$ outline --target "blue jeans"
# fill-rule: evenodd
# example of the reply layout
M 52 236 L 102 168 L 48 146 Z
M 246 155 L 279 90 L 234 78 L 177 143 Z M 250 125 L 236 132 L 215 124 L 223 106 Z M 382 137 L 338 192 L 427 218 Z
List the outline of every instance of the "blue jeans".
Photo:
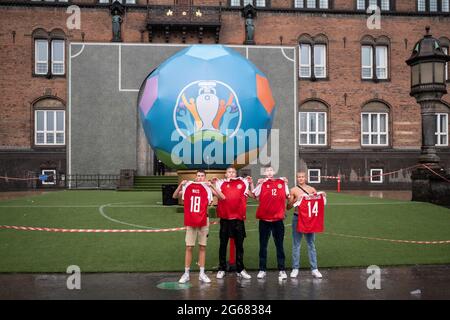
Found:
M 259 257 L 259 271 L 266 271 L 267 263 L 267 249 L 269 238 L 272 233 L 276 248 L 277 261 L 278 271 L 285 271 L 285 256 L 283 244 L 284 236 L 285 229 L 283 220 L 273 221 L 275 222 L 270 222 L 262 220 L 259 220 L 259 240 L 260 244 Z
M 301 240 L 303 235 L 305 236 L 307 243 L 308 247 L 309 263 L 310 261 L 311 270 L 317 269 L 317 258 L 315 246 L 314 242 L 315 240 L 315 233 L 302 233 L 297 231 L 298 216 L 293 214 L 292 226 L 293 244 L 292 251 L 293 265 L 293 269 L 299 269 L 300 265 L 300 256 Z

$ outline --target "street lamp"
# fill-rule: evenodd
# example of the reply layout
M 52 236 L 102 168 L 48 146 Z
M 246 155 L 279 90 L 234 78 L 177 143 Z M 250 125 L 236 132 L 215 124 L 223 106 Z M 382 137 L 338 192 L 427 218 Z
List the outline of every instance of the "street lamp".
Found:
M 437 128 L 436 117 L 436 106 L 442 103 L 440 98 L 447 93 L 446 87 L 445 70 L 446 63 L 450 60 L 450 56 L 445 54 L 437 39 L 433 38 L 429 32 L 431 27 L 426 27 L 426 35 L 419 41 L 415 45 L 411 56 L 406 62 L 411 68 L 411 94 L 421 106 L 422 124 L 422 142 L 421 155 L 419 161 L 421 163 L 427 163 L 431 166 L 437 168 L 440 159 L 436 154 L 436 132 Z
M 430 27 L 426 27 L 426 33 L 423 38 L 416 43 L 411 56 L 406 62 L 411 68 L 411 90 L 410 95 L 414 97 L 421 107 L 422 140 L 421 151 L 418 164 L 423 164 L 412 172 L 412 200 L 430 202 L 443 205 L 450 205 L 450 183 L 446 182 L 450 177 L 439 164 L 440 158 L 436 155 L 437 127 L 436 114 L 438 106 L 443 104 L 441 99 L 443 95 L 447 93 L 445 74 L 446 63 L 450 60 L 450 56 L 446 55 L 442 49 L 438 40 L 432 37 L 430 33 Z

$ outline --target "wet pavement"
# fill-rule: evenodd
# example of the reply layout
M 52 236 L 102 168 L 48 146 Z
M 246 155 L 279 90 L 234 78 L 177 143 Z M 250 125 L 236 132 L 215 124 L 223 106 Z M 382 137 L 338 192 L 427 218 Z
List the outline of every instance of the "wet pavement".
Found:
M 437 266 L 418 266 L 381 268 L 381 275 L 378 289 L 369 289 L 366 283 L 376 286 L 377 282 L 371 277 L 366 268 L 321 269 L 324 279 L 313 279 L 309 270 L 301 270 L 298 278 L 279 281 L 277 272 L 269 271 L 266 280 L 256 279 L 256 272 L 249 273 L 254 277 L 250 280 L 238 280 L 234 274 L 229 273 L 222 281 L 215 278 L 215 273 L 207 272 L 213 282 L 206 284 L 198 282 L 198 272 L 192 272 L 190 286 L 180 286 L 176 283 L 181 273 L 99 273 L 81 274 L 81 290 L 67 290 L 68 274 L 0 274 L 0 300 L 17 299 L 136 299 L 181 300 L 191 299 L 235 300 L 247 299 L 254 300 L 300 300 L 355 299 L 359 300 L 380 299 L 450 299 L 450 265 L 439 265 Z M 169 288 L 161 289 L 157 286 Z

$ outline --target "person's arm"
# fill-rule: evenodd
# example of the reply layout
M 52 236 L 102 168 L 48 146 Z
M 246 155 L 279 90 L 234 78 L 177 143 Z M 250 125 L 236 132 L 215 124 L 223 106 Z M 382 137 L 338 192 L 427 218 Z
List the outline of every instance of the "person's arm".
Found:
M 183 186 L 187 183 L 187 180 L 183 180 L 178 186 L 176 190 L 174 192 L 172 196 L 175 199 L 180 198 L 178 197 L 182 194 L 181 190 Z
M 293 187 L 290 191 L 290 193 L 288 203 L 286 209 L 289 210 L 292 208 L 293 208 L 294 203 L 296 202 L 298 198 L 294 188 Z
M 247 176 L 245 179 L 247 180 L 249 186 L 248 195 L 250 197 L 254 199 L 256 199 L 256 198 L 253 192 L 255 188 L 252 177 L 251 176 Z
M 213 183 L 209 182 L 208 181 L 208 186 L 210 187 L 213 194 L 214 195 L 219 199 L 222 200 L 226 199 L 225 195 L 219 190 L 221 189 L 217 189 Z

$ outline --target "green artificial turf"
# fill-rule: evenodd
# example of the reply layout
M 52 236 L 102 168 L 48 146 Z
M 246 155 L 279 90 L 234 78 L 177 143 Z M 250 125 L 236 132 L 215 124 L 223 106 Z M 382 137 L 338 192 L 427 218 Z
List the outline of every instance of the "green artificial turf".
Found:
M 450 210 L 432 204 L 380 199 L 345 194 L 329 193 L 325 216 L 325 233 L 317 235 L 316 240 L 319 267 L 387 265 L 436 264 L 450 263 L 450 244 L 423 244 L 396 243 L 338 236 L 330 233 L 403 240 L 450 240 Z M 161 233 L 55 233 L 36 231 L 21 231 L 0 229 L 0 272 L 65 272 L 69 265 L 78 265 L 82 272 L 125 272 L 178 271 L 183 270 L 184 258 L 184 231 Z M 182 227 L 183 215 L 179 207 L 162 207 L 160 192 L 73 191 L 66 190 L 0 202 L 0 225 L 64 228 L 109 229 L 138 229 L 134 225 L 151 228 L 163 228 Z M 248 234 L 245 243 L 245 263 L 248 270 L 258 269 L 258 241 L 257 222 L 255 218 L 256 202 L 250 201 L 248 209 L 246 226 Z M 218 263 L 218 225 L 211 225 L 207 251 L 207 270 L 215 270 Z M 285 247 L 287 268 L 291 266 L 291 229 L 292 209 L 285 222 L 286 226 Z M 268 251 L 268 267 L 276 269 L 275 247 L 271 238 Z M 301 255 L 302 267 L 308 267 L 306 244 L 303 240 Z M 132 225 L 127 225 L 106 219 L 101 213 L 100 207 L 108 217 Z M 197 269 L 195 251 L 192 269 Z

